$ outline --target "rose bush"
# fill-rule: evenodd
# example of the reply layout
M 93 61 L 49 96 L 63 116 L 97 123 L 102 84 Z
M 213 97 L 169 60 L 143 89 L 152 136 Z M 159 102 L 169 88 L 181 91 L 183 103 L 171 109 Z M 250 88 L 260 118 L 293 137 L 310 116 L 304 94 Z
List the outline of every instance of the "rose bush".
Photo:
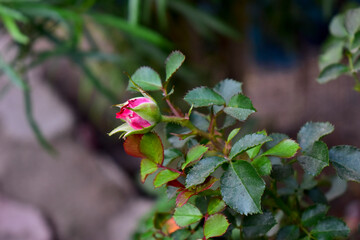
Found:
M 111 133 L 122 132 L 125 137 L 124 148 L 127 154 L 141 158 L 140 171 L 141 182 L 153 183 L 154 188 L 166 188 L 167 197 L 160 198 L 158 206 L 139 228 L 134 239 L 149 240 L 178 240 L 237 239 L 313 240 L 318 239 L 343 239 L 348 237 L 350 230 L 342 219 L 328 216 L 329 202 L 341 194 L 336 188 L 346 189 L 347 181 L 360 182 L 360 149 L 352 146 L 334 146 L 330 150 L 322 138 L 334 131 L 334 126 L 327 122 L 308 122 L 299 130 L 296 141 L 281 133 L 267 133 L 264 129 L 251 133 L 239 127 L 248 117 L 256 112 L 251 100 L 242 93 L 242 83 L 229 79 L 225 79 L 212 88 L 204 86 L 190 90 L 183 98 L 191 106 L 185 114 L 171 102 L 170 96 L 175 88 L 168 86 L 172 76 L 178 69 L 184 60 L 184 55 L 177 51 L 172 53 L 165 62 L 166 78 L 162 81 L 159 74 L 148 67 L 139 68 L 131 77 L 129 90 L 133 89 L 143 94 L 144 98 L 135 98 L 117 106 L 121 108 L 116 117 L 126 122 Z M 161 115 L 157 105 L 146 91 L 161 91 L 171 111 L 170 115 Z M 332 168 L 337 172 L 337 176 L 320 175 L 324 168 Z M 158 134 L 150 130 L 161 121 L 165 130 Z M 201 113 L 195 110 L 201 107 Z M 173 89 L 168 93 L 167 88 Z M 166 195 L 161 191 L 160 196 Z

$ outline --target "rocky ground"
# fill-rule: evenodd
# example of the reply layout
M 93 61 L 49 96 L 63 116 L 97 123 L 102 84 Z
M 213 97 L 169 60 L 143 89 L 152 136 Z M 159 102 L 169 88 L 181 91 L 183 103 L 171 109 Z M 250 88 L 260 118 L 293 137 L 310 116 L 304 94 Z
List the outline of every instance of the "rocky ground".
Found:
M 35 139 L 26 119 L 22 93 L 17 87 L 12 87 L 3 97 L 0 102 L 0 240 L 10 239 L 15 240 L 48 240 L 53 239 L 68 240 L 128 240 L 138 221 L 152 206 L 152 202 L 138 196 L 129 176 L 113 163 L 109 156 L 95 152 L 87 148 L 80 142 L 75 140 L 72 134 L 74 130 L 74 120 L 72 112 L 57 96 L 42 78 L 41 70 L 37 69 L 30 73 L 34 111 L 35 117 L 47 139 L 55 146 L 58 154 L 53 156 L 46 152 L 39 145 Z

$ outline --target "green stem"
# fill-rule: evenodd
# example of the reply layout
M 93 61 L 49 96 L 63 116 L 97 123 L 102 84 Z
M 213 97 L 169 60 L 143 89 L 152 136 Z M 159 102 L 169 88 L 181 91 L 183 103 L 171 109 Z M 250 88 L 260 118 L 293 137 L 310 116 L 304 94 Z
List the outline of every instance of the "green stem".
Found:
M 351 73 L 355 81 L 355 86 L 354 88 L 355 90 L 360 92 L 360 81 L 358 76 L 354 68 L 352 57 L 352 56 L 351 52 L 347 52 L 346 55 L 348 58 L 349 65 Z

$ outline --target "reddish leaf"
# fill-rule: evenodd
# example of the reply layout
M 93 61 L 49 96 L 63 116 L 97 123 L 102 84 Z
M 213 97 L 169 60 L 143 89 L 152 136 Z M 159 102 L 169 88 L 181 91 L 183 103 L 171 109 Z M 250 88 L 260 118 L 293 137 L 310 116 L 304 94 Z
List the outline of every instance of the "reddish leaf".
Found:
M 217 179 L 213 177 L 208 177 L 206 181 L 203 184 L 199 185 L 196 186 L 189 189 L 186 189 L 180 192 L 177 197 L 176 202 L 177 207 L 180 207 L 187 203 L 187 202 L 191 197 L 211 188 L 213 185 L 218 179 Z
M 131 135 L 126 138 L 123 145 L 124 147 L 125 152 L 129 155 L 140 158 L 145 158 L 145 157 L 140 151 L 140 143 L 141 139 L 143 136 L 143 134 L 133 134 L 135 135 Z
M 165 231 L 169 234 L 170 234 L 180 229 L 180 228 L 176 223 L 173 217 L 171 218 L 170 219 L 166 221 L 165 226 Z
M 185 188 L 185 186 L 177 180 L 174 180 L 169 182 L 168 181 L 167 186 L 169 186 L 181 188 Z
M 187 190 L 183 190 L 183 191 L 179 193 L 176 199 L 176 203 L 177 207 L 181 207 L 187 203 L 187 202 L 190 198 L 191 197 L 196 194 L 195 192 Z

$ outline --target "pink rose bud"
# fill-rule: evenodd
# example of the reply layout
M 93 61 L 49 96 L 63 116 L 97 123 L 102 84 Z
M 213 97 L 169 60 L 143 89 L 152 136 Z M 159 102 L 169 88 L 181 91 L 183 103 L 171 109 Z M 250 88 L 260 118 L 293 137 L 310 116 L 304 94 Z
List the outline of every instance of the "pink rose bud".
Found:
M 137 98 L 133 98 L 122 104 L 116 105 L 116 106 L 120 107 L 120 112 L 116 113 L 116 118 L 120 119 L 126 122 L 126 123 L 113 130 L 109 135 L 112 135 L 118 132 L 124 132 L 123 135 L 127 136 L 133 134 L 139 134 L 149 132 L 161 119 L 161 115 L 158 107 L 156 103 L 151 99 L 144 97 L 139 97 Z

